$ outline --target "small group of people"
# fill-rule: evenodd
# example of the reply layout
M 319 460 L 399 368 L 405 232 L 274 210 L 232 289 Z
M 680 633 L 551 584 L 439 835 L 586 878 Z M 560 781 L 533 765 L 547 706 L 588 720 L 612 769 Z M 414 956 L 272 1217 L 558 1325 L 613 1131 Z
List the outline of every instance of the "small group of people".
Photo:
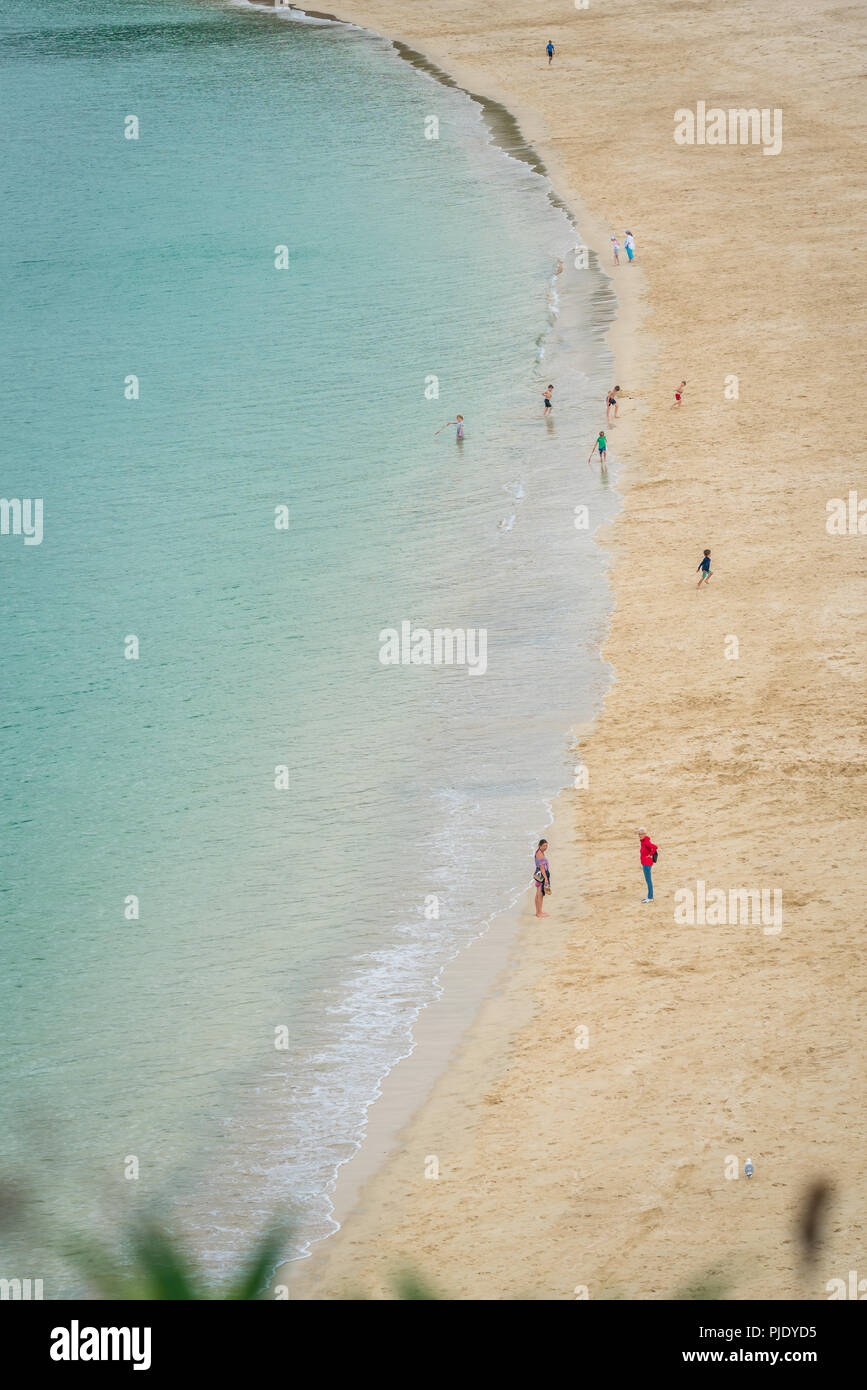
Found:
M 619 404 L 618 399 L 621 389 L 619 385 L 614 385 L 606 394 L 606 422 L 610 424 L 612 408 L 615 421 L 619 414 Z M 593 455 L 598 450 L 602 469 L 606 469 L 607 438 L 604 430 L 599 433 L 593 447 L 588 463 L 592 461 Z M 463 414 L 458 414 L 455 419 L 448 422 L 435 431 L 435 437 L 449 426 L 456 426 L 456 440 L 461 443 L 465 438 Z M 553 384 L 549 383 L 543 393 L 543 418 L 548 418 L 553 410 Z
M 549 915 L 543 909 L 545 897 L 551 894 L 550 864 L 547 857 L 548 843 L 547 839 L 540 839 L 534 857 L 535 914 L 537 918 L 545 918 Z M 652 869 L 658 858 L 658 846 L 651 841 L 647 829 L 642 827 L 638 830 L 640 862 L 646 885 L 646 895 L 641 901 L 643 905 L 654 902 L 654 893 L 652 877 Z
M 710 557 L 711 553 L 710 549 L 704 549 L 702 558 L 699 562 L 696 572 L 700 574 L 696 587 L 700 588 L 707 585 L 712 574 Z M 682 379 L 679 385 L 675 390 L 672 409 L 682 407 L 687 381 Z
M 598 450 L 602 472 L 607 471 L 607 437 L 604 430 L 600 430 L 588 460 L 588 466 L 592 461 L 594 455 Z M 619 385 L 615 385 L 606 395 L 606 420 L 610 422 L 612 407 L 614 411 L 614 419 L 618 416 L 618 402 L 617 397 L 621 389 Z M 553 384 L 548 384 L 543 394 L 543 418 L 548 418 L 553 409 Z
M 607 436 L 604 429 L 599 432 L 587 463 L 591 465 L 594 454 L 598 452 L 602 471 L 607 472 Z M 610 424 L 612 409 L 614 413 L 614 420 L 619 417 L 619 402 L 618 398 L 621 392 L 620 384 L 615 384 L 606 394 L 605 398 L 606 410 L 606 423 Z
M 544 899 L 551 894 L 550 864 L 547 857 L 548 841 L 542 838 L 538 844 L 534 860 L 535 914 L 537 918 L 545 918 Z M 652 870 L 658 856 L 658 846 L 652 842 L 646 827 L 638 830 L 640 864 L 645 879 L 646 895 L 641 901 L 646 905 L 654 902 Z M 602 470 L 607 470 L 607 438 L 605 430 L 600 429 L 587 463 L 598 453 Z M 606 394 L 606 423 L 610 425 L 612 409 L 615 421 L 618 417 L 620 386 L 615 384 Z M 697 587 L 707 585 L 712 574 L 709 548 L 705 549 L 696 571 L 700 574 Z M 632 232 L 626 229 L 623 245 L 630 263 L 635 259 L 635 242 Z M 553 408 L 553 385 L 549 384 L 543 394 L 543 417 L 548 417 Z M 682 406 L 687 383 L 683 379 L 675 390 L 673 408 Z M 620 264 L 620 243 L 614 235 L 610 238 L 615 266 Z M 554 47 L 550 41 L 547 46 L 549 66 L 553 59 Z
M 632 263 L 635 257 L 635 242 L 633 234 L 627 229 L 624 235 L 624 239 L 623 246 L 626 252 L 628 262 Z M 619 266 L 620 262 L 620 242 L 613 234 L 610 238 L 612 248 L 613 260 L 615 265 Z

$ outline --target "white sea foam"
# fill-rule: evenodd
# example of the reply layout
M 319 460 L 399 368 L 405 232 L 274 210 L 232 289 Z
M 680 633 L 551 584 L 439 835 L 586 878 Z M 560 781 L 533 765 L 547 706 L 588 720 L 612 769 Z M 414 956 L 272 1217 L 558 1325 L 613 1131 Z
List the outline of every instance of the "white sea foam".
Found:
M 300 9 L 286 6 L 276 6 L 259 4 L 252 0 L 225 0 L 226 4 L 231 8 L 251 9 L 266 13 L 285 20 L 316 26 L 326 26 L 341 23 L 341 21 L 310 15 Z M 359 27 L 353 25 L 349 27 Z

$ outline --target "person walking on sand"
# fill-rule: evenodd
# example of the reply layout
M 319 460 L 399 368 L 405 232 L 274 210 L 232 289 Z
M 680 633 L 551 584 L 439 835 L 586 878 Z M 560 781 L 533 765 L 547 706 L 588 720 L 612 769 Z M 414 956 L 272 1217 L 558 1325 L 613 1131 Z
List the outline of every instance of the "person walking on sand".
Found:
M 610 412 L 613 406 L 615 420 L 617 419 L 619 411 L 617 397 L 620 391 L 619 385 L 615 385 L 607 394 L 606 403 L 606 421 L 610 424 Z
M 555 51 L 553 43 L 549 40 L 546 46 L 546 51 L 548 58 L 548 65 L 551 66 Z
M 656 860 L 658 851 L 658 847 L 650 841 L 646 828 L 640 828 L 638 832 L 640 837 L 640 860 L 646 883 L 647 895 L 641 903 L 652 903 L 654 899 L 652 876 L 652 867 Z
M 631 231 L 626 230 L 624 238 L 624 245 L 627 255 L 630 264 L 634 259 L 635 253 L 635 242 Z
M 619 257 L 620 245 L 616 237 L 611 236 L 610 240 L 612 245 L 613 259 L 615 265 L 619 267 Z
M 683 380 L 675 391 L 675 399 L 671 408 L 680 408 L 682 403 L 686 385 L 687 384 L 685 380 Z
M 439 434 L 444 429 L 452 425 L 456 425 L 456 441 L 462 442 L 464 439 L 464 420 L 462 415 L 458 414 L 455 420 L 447 422 L 435 432 L 435 436 Z
M 708 582 L 712 572 L 710 566 L 710 550 L 706 549 L 700 562 L 697 568 L 697 572 L 701 570 L 701 576 L 696 587 L 700 587 Z
M 598 450 L 602 470 L 606 469 L 606 461 L 607 441 L 606 436 L 604 431 L 600 431 L 588 461 L 588 466 L 592 461 L 593 455 Z
M 548 844 L 547 840 L 541 839 L 538 844 L 535 854 L 535 869 L 534 873 L 536 917 L 540 918 L 549 916 L 542 909 L 545 895 L 551 895 L 549 863 L 546 856 Z
M 549 384 L 544 393 L 544 401 L 543 418 L 547 417 L 553 408 L 551 396 L 554 388 L 552 384 Z

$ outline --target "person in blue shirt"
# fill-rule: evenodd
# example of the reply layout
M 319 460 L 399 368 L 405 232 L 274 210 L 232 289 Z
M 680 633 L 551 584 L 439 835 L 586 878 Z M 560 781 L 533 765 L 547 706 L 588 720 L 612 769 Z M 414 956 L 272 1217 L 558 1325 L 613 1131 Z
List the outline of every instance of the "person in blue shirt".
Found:
M 546 51 L 548 56 L 548 65 L 551 65 L 553 58 L 555 52 L 553 43 L 549 40 L 549 41 L 546 47 Z
M 697 568 L 697 572 L 701 570 L 701 576 L 696 587 L 701 587 L 703 584 L 708 582 L 712 573 L 711 569 L 710 550 L 706 549 L 702 558 Z

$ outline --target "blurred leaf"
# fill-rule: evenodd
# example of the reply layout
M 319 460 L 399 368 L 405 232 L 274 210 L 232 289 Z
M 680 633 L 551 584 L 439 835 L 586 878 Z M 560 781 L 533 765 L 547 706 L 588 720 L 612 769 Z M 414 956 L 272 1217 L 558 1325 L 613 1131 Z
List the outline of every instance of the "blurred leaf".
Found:
M 65 1256 L 103 1299 L 160 1301 L 255 1300 L 263 1295 L 269 1275 L 278 1262 L 290 1236 L 288 1228 L 276 1225 L 266 1230 L 252 1254 L 233 1277 L 227 1292 L 210 1289 L 184 1253 L 181 1240 L 158 1222 L 153 1221 L 134 1229 L 129 1239 L 132 1251 L 132 1259 L 125 1263 L 96 1241 L 80 1236 L 70 1239 L 63 1250 Z
M 227 1298 L 233 1300 L 254 1300 L 259 1298 L 272 1271 L 278 1263 L 289 1238 L 289 1229 L 274 1227 L 265 1232 L 241 1274 L 231 1286 Z
M 679 1289 L 672 1296 L 672 1300 L 697 1300 L 716 1301 L 725 1299 L 727 1291 L 727 1286 L 723 1279 L 713 1271 L 707 1271 Z
M 133 1244 L 137 1265 L 148 1281 L 152 1289 L 151 1298 L 158 1300 L 195 1300 L 207 1296 L 202 1292 L 197 1292 L 194 1280 L 174 1238 L 158 1225 L 150 1224 L 138 1229 L 133 1236 Z
M 438 1300 L 440 1296 L 413 1271 L 409 1270 L 400 1272 L 393 1280 L 393 1286 L 400 1300 Z

